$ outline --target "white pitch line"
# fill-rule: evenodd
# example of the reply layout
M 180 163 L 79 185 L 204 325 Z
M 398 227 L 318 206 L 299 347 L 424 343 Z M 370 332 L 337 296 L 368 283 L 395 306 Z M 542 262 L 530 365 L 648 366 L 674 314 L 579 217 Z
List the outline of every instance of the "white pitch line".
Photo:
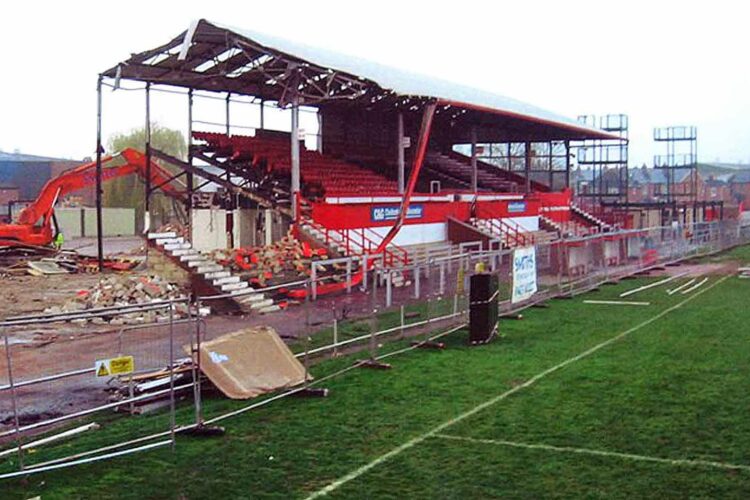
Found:
M 672 295 L 677 292 L 689 286 L 695 282 L 697 278 L 693 278 L 688 281 L 684 283 L 676 288 L 671 290 L 667 290 L 667 294 L 671 296 Z
M 704 284 L 708 281 L 708 276 L 701 281 L 694 285 L 680 292 L 684 295 L 690 293 Z
M 673 459 L 626 453 L 582 448 L 541 444 L 536 444 L 490 439 L 481 439 L 463 436 L 440 434 L 434 434 L 433 438 L 468 442 L 478 444 L 482 444 L 513 447 L 518 448 L 550 451 L 619 458 L 638 461 L 644 461 L 653 462 L 676 466 L 693 466 L 750 471 L 750 465 L 733 464 L 724 462 L 711 461 L 696 459 Z
M 625 297 L 647 289 L 662 285 L 684 276 L 688 274 L 687 271 L 679 274 L 671 276 L 665 279 L 652 283 L 633 289 L 624 292 L 620 294 L 620 297 Z
M 641 306 L 649 306 L 650 302 L 625 301 L 596 300 L 584 300 L 583 303 L 588 304 L 611 305 L 620 305 Z
M 335 480 L 326 486 L 308 495 L 307 500 L 318 498 L 336 490 L 343 485 L 359 477 L 368 471 L 444 430 L 449 427 L 505 399 L 515 393 L 534 384 L 549 375 L 573 363 L 582 359 L 648 325 L 677 309 L 726 280 L 730 276 L 725 276 L 716 282 L 652 317 L 579 354 L 564 361 L 536 375 L 525 382 L 480 404 L 469 410 L 455 417 L 436 426 L 430 430 L 409 440 L 395 448 L 376 458 L 370 462 Z

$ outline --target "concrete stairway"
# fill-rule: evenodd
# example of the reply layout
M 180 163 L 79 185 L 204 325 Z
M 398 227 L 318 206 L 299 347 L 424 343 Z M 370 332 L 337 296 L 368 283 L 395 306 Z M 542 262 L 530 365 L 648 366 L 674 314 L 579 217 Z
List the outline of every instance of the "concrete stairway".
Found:
M 359 256 L 370 252 L 382 241 L 382 237 L 370 230 L 354 229 L 348 230 L 349 237 L 347 242 L 347 233 L 343 230 L 326 230 L 325 228 L 309 219 L 304 218 L 300 226 L 300 231 L 309 237 L 313 239 L 320 245 L 328 249 L 331 254 L 336 254 L 340 256 Z M 404 249 L 393 245 L 389 245 L 386 253 L 396 258 L 403 256 Z
M 502 243 L 504 248 L 513 248 L 519 246 L 515 238 L 509 234 L 500 230 L 497 224 L 492 224 L 488 219 L 472 219 L 471 224 L 485 234 L 493 238 L 499 239 Z M 536 231 L 521 231 L 519 226 L 519 233 L 528 241 L 533 241 L 533 245 L 542 245 L 547 244 L 558 239 L 558 234 L 553 231 L 549 231 L 542 228 Z
M 189 272 L 192 278 L 200 280 L 206 289 L 210 290 L 217 295 L 230 294 L 229 299 L 236 303 L 242 311 L 249 312 L 267 313 L 279 310 L 279 306 L 274 304 L 273 300 L 258 292 L 251 291 L 249 283 L 214 261 L 208 256 L 193 248 L 191 243 L 183 237 L 178 237 L 173 231 L 163 233 L 148 233 L 148 239 L 150 246 L 158 249 L 181 267 Z
M 600 219 L 586 211 L 576 205 L 571 205 L 571 210 L 573 217 L 583 221 L 588 225 L 596 227 L 600 232 L 607 232 L 615 229 L 609 224 Z
M 471 166 L 449 156 L 444 154 L 433 152 L 429 152 L 427 158 L 427 168 L 431 170 L 444 174 L 470 187 L 472 176 L 472 170 Z M 506 181 L 482 168 L 477 168 L 477 180 L 479 188 L 497 192 L 514 191 L 514 184 L 510 182 Z

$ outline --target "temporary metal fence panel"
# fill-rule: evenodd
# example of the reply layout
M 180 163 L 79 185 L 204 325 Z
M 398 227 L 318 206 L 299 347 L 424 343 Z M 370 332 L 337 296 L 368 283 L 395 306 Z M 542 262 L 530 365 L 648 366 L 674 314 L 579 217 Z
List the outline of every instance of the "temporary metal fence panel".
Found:
M 0 388 L 0 442 L 4 449 L 0 455 L 20 469 L 33 470 L 39 465 L 35 455 L 28 455 L 25 444 L 47 434 L 59 434 L 74 421 L 95 422 L 100 414 L 118 411 L 133 413 L 155 405 L 154 401 L 165 401 L 161 405 L 163 418 L 151 426 L 144 424 L 142 432 L 147 433 L 157 428 L 168 431 L 176 425 L 174 407 L 175 397 L 192 397 L 192 373 L 175 371 L 175 361 L 186 356 L 181 346 L 191 344 L 196 326 L 196 321 L 176 317 L 176 303 L 181 305 L 180 311 L 188 311 L 187 300 L 132 307 L 123 312 L 110 309 L 86 310 L 87 318 L 99 327 L 100 332 L 72 337 L 62 335 L 39 347 L 21 342 L 33 331 L 53 331 L 60 326 L 51 315 L 7 319 L 0 324 L 3 341 L 0 369 L 4 374 Z M 139 314 L 159 320 L 150 324 L 111 327 L 103 331 L 105 320 L 117 320 L 124 317 L 133 320 Z M 163 370 L 163 376 L 160 381 L 139 380 L 139 375 Z M 115 368 L 106 360 L 119 359 L 120 369 Z M 114 440 L 108 445 L 117 448 L 128 448 Z M 54 457 L 60 464 L 67 460 L 62 454 Z
M 316 301 L 312 295 L 314 282 L 319 291 L 335 277 L 321 276 L 249 292 L 273 295 L 283 287 L 305 289 L 307 297 L 282 317 L 286 330 L 292 333 L 291 348 L 307 367 L 321 359 L 357 351 L 359 360 L 375 360 L 409 348 L 409 341 L 427 340 L 436 332 L 447 332 L 466 324 L 468 316 L 469 277 L 478 270 L 498 275 L 500 313 L 508 313 L 555 296 L 581 293 L 606 281 L 687 258 L 704 255 L 742 243 L 750 243 L 750 229 L 731 221 L 617 232 L 535 245 L 537 292 L 519 304 L 511 302 L 513 282 L 513 249 L 476 249 L 470 245 L 458 253 L 430 257 L 405 266 L 384 267 L 382 259 L 373 267 L 361 261 L 362 280 L 328 295 L 319 293 Z M 170 322 L 136 326 L 74 339 L 58 338 L 54 345 L 29 348 L 18 345 L 18 320 L 0 323 L 8 348 L 0 344 L 0 435 L 15 462 L 25 459 L 24 468 L 34 468 L 34 458 L 18 452 L 15 438 L 21 436 L 21 446 L 30 439 L 31 432 L 57 429 L 69 417 L 91 415 L 118 407 L 126 411 L 142 401 L 137 393 L 130 393 L 120 402 L 110 402 L 107 396 L 108 378 L 95 378 L 94 361 L 132 354 L 139 373 L 172 367 L 170 360 L 188 357 L 182 348 L 195 342 L 199 320 Z M 176 426 L 193 424 L 201 415 L 210 424 L 300 391 L 298 387 L 247 405 L 211 405 L 211 414 L 206 414 L 192 389 L 195 370 L 176 377 L 173 372 L 168 386 L 158 392 L 186 399 L 196 410 L 177 423 L 173 405 L 161 413 L 160 431 L 148 436 L 127 436 L 127 440 L 71 457 L 61 457 L 54 462 L 76 464 L 81 460 L 104 458 L 152 448 L 151 439 L 169 437 Z M 227 295 L 198 298 L 191 311 L 233 296 Z M 26 328 L 38 328 L 54 320 L 46 315 L 25 320 Z M 203 340 L 221 335 L 221 329 L 203 330 Z M 97 314 L 109 318 L 125 313 L 109 310 Z M 249 315 L 248 324 L 265 320 L 261 317 Z M 350 271 L 345 283 L 353 279 Z

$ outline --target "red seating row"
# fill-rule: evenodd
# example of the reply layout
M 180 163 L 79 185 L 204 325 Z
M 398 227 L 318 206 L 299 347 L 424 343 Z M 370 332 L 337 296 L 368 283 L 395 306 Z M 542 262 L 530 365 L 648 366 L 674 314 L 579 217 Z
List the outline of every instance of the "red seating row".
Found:
M 341 160 L 328 157 L 316 151 L 301 150 L 300 154 L 301 160 L 300 172 L 303 183 L 322 188 L 321 194 L 331 196 L 340 196 L 350 194 L 362 195 L 393 194 L 398 193 L 396 183 L 372 171 Z M 289 176 L 291 160 L 290 143 L 278 134 L 274 137 L 226 135 L 221 133 L 193 132 L 193 138 L 207 143 L 209 150 L 220 156 L 236 161 L 249 161 L 256 167 L 264 160 L 268 170 L 274 174 L 285 177 Z M 312 189 L 319 194 L 321 189 Z

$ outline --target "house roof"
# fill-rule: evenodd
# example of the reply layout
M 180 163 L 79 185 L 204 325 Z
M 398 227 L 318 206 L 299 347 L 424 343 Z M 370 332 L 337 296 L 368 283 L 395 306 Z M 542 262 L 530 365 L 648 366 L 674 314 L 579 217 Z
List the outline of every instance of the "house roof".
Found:
M 70 161 L 64 159 L 41 156 L 27 154 L 21 153 L 9 153 L 0 151 L 0 162 L 39 162 L 62 161 Z

